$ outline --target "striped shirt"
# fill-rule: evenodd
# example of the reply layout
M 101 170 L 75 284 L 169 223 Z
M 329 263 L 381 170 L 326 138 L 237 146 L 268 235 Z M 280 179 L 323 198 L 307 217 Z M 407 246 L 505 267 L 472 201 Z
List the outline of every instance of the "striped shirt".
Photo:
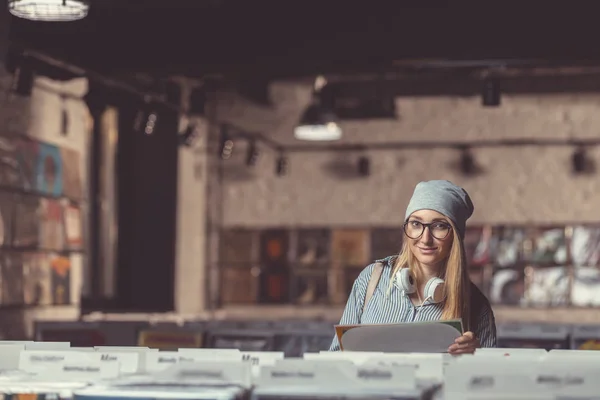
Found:
M 393 284 L 388 292 L 390 286 L 392 266 L 395 256 L 376 261 L 383 263 L 384 267 L 376 289 L 363 312 L 363 307 L 367 288 L 375 263 L 368 266 L 362 271 L 354 283 L 339 325 L 368 324 L 384 324 L 431 321 L 440 320 L 442 313 L 442 305 L 427 301 L 421 306 L 415 306 L 407 294 L 400 288 Z M 485 301 L 481 306 L 481 311 L 477 320 L 473 322 L 475 328 L 473 332 L 480 342 L 482 347 L 496 347 L 496 329 L 494 315 L 489 303 Z M 329 351 L 340 351 L 338 339 L 335 335 Z

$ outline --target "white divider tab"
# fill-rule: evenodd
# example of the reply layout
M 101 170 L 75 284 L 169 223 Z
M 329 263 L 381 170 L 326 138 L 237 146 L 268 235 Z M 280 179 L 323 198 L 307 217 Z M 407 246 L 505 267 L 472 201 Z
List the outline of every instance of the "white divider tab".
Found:
M 36 350 L 25 350 L 20 352 L 19 361 L 19 369 L 26 372 L 35 372 L 56 366 L 60 366 L 66 362 L 71 363 L 82 363 L 93 362 L 92 353 L 86 352 L 64 351 Z
M 25 343 L 25 350 L 60 350 L 67 349 L 71 347 L 69 342 L 32 342 L 28 343 Z
M 179 363 L 180 353 L 173 351 L 163 351 L 161 352 L 157 352 L 147 353 L 145 356 L 145 372 L 151 373 L 164 370 L 175 364 Z
M 474 355 L 478 357 L 491 357 L 489 356 L 498 357 L 498 356 L 505 357 L 523 357 L 532 359 L 540 359 L 546 357 L 549 353 L 545 349 L 533 348 L 481 348 L 477 349 Z
M 19 369 L 20 354 L 24 351 L 26 345 L 22 344 L 14 344 L 12 345 L 6 344 L 0 346 L 0 371 L 13 370 Z
M 597 359 L 592 357 L 588 358 L 583 358 L 555 359 L 548 359 L 538 365 L 537 372 L 537 381 L 538 385 L 546 387 L 553 391 L 558 398 L 598 398 L 598 393 L 600 393 L 600 381 L 598 377 L 600 366 Z
M 371 359 L 383 356 L 386 353 L 380 352 L 355 352 L 351 351 L 335 352 L 328 352 L 312 353 L 305 353 L 303 356 L 304 359 L 311 360 L 319 359 L 340 360 L 349 360 L 357 364 L 361 364 Z
M 135 352 L 112 352 L 96 351 L 90 355 L 101 363 L 106 363 L 113 364 L 113 368 L 118 369 L 120 373 L 127 374 L 131 374 L 136 373 L 139 369 L 140 362 L 139 361 L 139 353 Z
M 185 362 L 174 365 L 165 370 L 155 374 L 154 378 L 159 382 L 208 384 L 212 383 L 238 385 L 248 388 L 252 385 L 251 369 L 249 363 L 225 361 L 223 362 L 211 361 L 205 362 Z
M 102 364 L 96 360 L 91 360 L 87 362 L 64 362 L 59 364 L 58 368 L 49 368 L 40 375 L 45 380 L 68 381 L 79 381 L 92 382 L 104 379 L 116 379 L 119 375 L 118 368 L 115 368 L 114 365 Z
M 275 365 L 262 367 L 257 381 L 258 385 L 266 387 L 273 386 L 301 386 L 349 388 L 385 390 L 385 388 L 400 388 L 411 389 L 416 386 L 415 373 L 415 367 L 411 365 L 388 365 L 358 366 L 349 360 L 301 360 L 284 359 L 275 363 Z
M 179 362 L 199 362 L 212 360 L 217 361 L 242 361 L 242 353 L 237 349 L 198 349 L 195 348 L 191 349 L 178 349 L 179 358 Z
M 273 352 L 265 351 L 263 352 L 241 352 L 241 360 L 243 361 L 250 362 L 251 365 L 273 365 L 276 361 L 284 359 L 284 352 Z
M 443 381 L 445 361 L 446 355 L 437 353 L 388 353 L 383 355 L 371 358 L 366 361 L 366 364 L 410 366 L 414 369 L 413 375 L 416 379 L 439 382 Z
M 503 398 L 508 399 L 513 398 L 539 400 L 550 400 L 555 398 L 553 392 L 547 387 L 538 384 L 536 373 L 540 361 L 521 358 L 475 357 L 460 357 L 456 362 L 450 363 L 445 367 L 444 386 L 444 400 L 462 400 L 466 398 L 493 399 Z

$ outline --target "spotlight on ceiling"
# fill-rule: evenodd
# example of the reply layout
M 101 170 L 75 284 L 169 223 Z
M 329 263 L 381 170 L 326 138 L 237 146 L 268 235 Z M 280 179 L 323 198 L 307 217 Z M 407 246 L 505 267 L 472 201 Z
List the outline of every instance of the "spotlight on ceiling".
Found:
M 37 21 L 59 22 L 74 21 L 82 19 L 88 15 L 89 9 L 89 0 L 8 0 L 8 8 L 11 14 L 17 17 L 30 20 Z
M 572 170 L 574 174 L 579 175 L 583 175 L 592 174 L 596 171 L 594 160 L 589 157 L 584 146 L 579 146 L 574 152 L 571 159 L 572 165 Z
M 501 93 L 498 81 L 494 79 L 489 78 L 483 81 L 482 98 L 482 105 L 488 107 L 495 107 L 500 106 L 501 102 Z
M 287 158 L 283 155 L 279 155 L 276 161 L 276 173 L 278 176 L 282 176 L 287 174 L 288 170 L 288 162 Z
M 259 154 L 258 148 L 255 141 L 250 141 L 248 145 L 246 160 L 246 164 L 249 166 L 255 166 L 258 160 Z
M 358 172 L 360 176 L 366 177 L 370 175 L 370 162 L 369 158 L 365 156 L 361 156 L 358 160 Z

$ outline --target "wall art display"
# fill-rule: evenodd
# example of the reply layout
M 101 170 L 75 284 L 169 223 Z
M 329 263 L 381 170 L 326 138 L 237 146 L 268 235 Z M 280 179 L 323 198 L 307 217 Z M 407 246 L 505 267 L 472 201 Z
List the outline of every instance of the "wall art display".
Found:
M 571 305 L 581 307 L 596 307 L 600 306 L 600 270 L 596 267 L 576 267 L 573 272 L 573 278 L 572 289 L 570 295 L 570 299 Z
M 525 291 L 525 283 L 524 270 L 516 268 L 496 268 L 494 271 L 490 282 L 489 297 L 490 302 L 497 304 L 510 305 L 520 305 L 524 297 Z
M 24 303 L 28 305 L 48 305 L 53 304 L 52 281 L 52 274 L 47 254 L 34 252 L 22 253 Z
M 363 268 L 369 264 L 370 248 L 370 234 L 368 230 L 364 229 L 337 229 L 332 231 L 332 263 L 335 267 L 362 266 Z
M 464 245 L 467 264 L 472 267 L 486 265 L 492 261 L 492 229 L 489 227 L 467 227 L 465 232 Z
M 268 229 L 270 230 L 265 230 L 260 233 L 260 256 L 261 264 L 266 267 L 281 267 L 288 263 L 289 249 L 289 231 L 284 229 Z
M 402 228 L 376 228 L 371 231 L 371 236 L 370 240 L 371 254 L 370 260 L 373 261 L 385 258 L 389 256 L 396 255 L 401 251 L 404 234 Z
M 68 250 L 81 250 L 83 246 L 82 227 L 81 211 L 79 207 L 72 205 L 67 202 L 62 209 L 62 213 L 64 224 L 64 229 L 65 243 Z
M 296 232 L 297 244 L 296 252 L 297 252 L 296 262 L 303 267 L 317 267 L 324 268 L 329 260 L 330 242 L 330 232 L 326 229 L 300 229 Z
M 40 199 L 34 196 L 28 195 L 17 195 L 16 197 L 17 201 L 15 209 L 15 214 L 13 230 L 13 246 L 18 247 L 24 247 L 29 248 L 38 246 L 39 238 L 39 231 L 40 221 L 39 217 Z
M 568 268 L 560 266 L 554 267 L 531 266 L 526 268 L 525 272 L 527 283 L 524 296 L 525 300 L 524 305 L 541 306 L 564 306 L 569 303 L 570 281 Z
M 491 241 L 492 249 L 492 263 L 500 267 L 510 267 L 514 266 L 523 260 L 523 256 L 525 249 L 525 243 L 527 239 L 526 231 L 522 228 L 502 227 L 493 228 Z
M 589 267 L 596 266 L 600 266 L 600 226 L 573 226 L 572 236 L 570 242 L 571 256 L 573 264 L 577 266 L 585 266 Z
M 39 218 L 39 239 L 38 244 L 40 248 L 47 250 L 52 250 L 57 251 L 65 249 L 65 233 L 64 225 L 63 208 L 60 201 L 51 199 L 42 198 L 40 200 L 40 204 L 38 212 Z
M 292 271 L 292 297 L 295 304 L 303 305 L 327 304 L 329 300 L 328 295 L 328 271 L 302 268 L 297 268 Z
M 70 259 L 70 304 L 80 304 L 81 296 L 83 290 L 84 278 L 84 259 L 85 255 L 81 253 L 71 253 L 69 257 Z
M 250 265 L 233 267 L 223 266 L 221 270 L 221 303 L 224 305 L 239 304 L 252 304 L 257 302 L 258 294 L 258 278 L 260 271 L 258 267 Z
M 61 148 L 60 151 L 62 161 L 63 173 L 63 192 L 66 197 L 73 199 L 81 199 L 83 196 L 83 187 L 81 171 L 81 157 L 79 152 L 73 149 Z
M 37 190 L 37 180 L 36 176 L 38 155 L 39 151 L 39 143 L 35 141 L 25 138 L 18 138 L 16 141 L 16 157 L 19 180 L 19 187 L 25 190 L 31 190 L 29 191 Z
M 351 267 L 347 268 L 343 271 L 344 292 L 343 293 L 344 298 L 347 299 L 347 298 L 351 292 L 353 284 L 360 274 L 365 268 Z
M 11 193 L 0 193 L 0 247 L 8 247 L 12 246 L 13 226 L 15 214 L 15 195 Z
M 219 245 L 220 261 L 229 265 L 240 264 L 247 264 L 254 261 L 258 261 L 254 251 L 254 242 L 257 232 L 249 230 L 239 229 L 221 230 Z
M 38 156 L 36 163 L 36 191 L 54 196 L 61 196 L 63 193 L 63 170 L 62 159 L 60 150 L 57 146 L 46 143 L 39 143 Z
M 70 278 L 70 270 L 71 268 L 70 257 L 58 254 L 50 254 L 48 255 L 52 276 L 52 289 L 53 305 L 65 305 L 70 303 L 70 289 L 71 285 Z
M 567 262 L 567 246 L 565 232 L 565 226 L 547 229 L 534 229 L 532 233 L 532 251 L 530 261 L 538 265 L 565 265 Z
M 2 305 L 22 305 L 24 301 L 23 273 L 22 254 L 18 252 L 8 252 L 2 251 L 0 254 L 0 258 L 1 290 Z
M 259 302 L 269 304 L 284 304 L 289 303 L 291 298 L 290 293 L 290 275 L 287 271 L 273 270 L 263 270 L 259 277 Z

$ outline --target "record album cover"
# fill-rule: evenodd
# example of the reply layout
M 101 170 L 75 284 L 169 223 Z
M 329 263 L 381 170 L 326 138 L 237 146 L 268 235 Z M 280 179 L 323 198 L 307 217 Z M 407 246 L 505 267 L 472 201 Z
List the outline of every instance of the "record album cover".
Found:
M 219 243 L 219 260 L 231 266 L 238 263 L 241 264 L 246 264 L 258 261 L 257 256 L 254 251 L 254 242 L 257 232 L 251 230 L 241 229 L 226 229 L 221 231 Z
M 369 264 L 370 248 L 370 235 L 368 230 L 364 229 L 337 229 L 332 231 L 332 262 L 334 266 L 346 267 L 349 266 L 360 266 L 365 267 Z
M 39 192 L 55 196 L 61 196 L 63 193 L 63 168 L 60 150 L 57 146 L 46 143 L 39 143 L 38 153 L 38 157 L 36 161 L 36 188 Z
M 547 229 L 536 229 L 532 234 L 532 255 L 530 261 L 538 265 L 546 265 L 550 266 L 559 265 L 565 265 L 567 262 L 567 247 L 565 231 L 565 226 Z
M 297 244 L 297 258 L 296 262 L 303 267 L 318 267 L 322 268 L 326 267 L 330 257 L 330 232 L 326 229 L 300 229 L 296 232 Z
M 33 191 L 37 189 L 36 172 L 36 164 L 38 159 L 39 147 L 39 143 L 30 139 L 21 137 L 21 138 L 16 139 L 16 157 L 19 180 L 19 186 L 21 189 Z
M 256 304 L 258 296 L 258 278 L 260 271 L 258 267 L 250 265 L 245 266 L 231 267 L 223 266 L 221 270 L 221 301 L 223 305 L 240 304 Z
M 211 348 L 222 349 L 238 349 L 241 351 L 272 351 L 274 338 L 272 334 L 265 333 L 261 334 L 250 332 L 241 332 L 221 333 L 209 333 L 209 344 Z
M 17 158 L 17 138 L 0 136 L 0 186 L 5 187 L 25 188 L 21 180 L 19 165 Z
M 12 238 L 14 233 L 13 228 L 15 214 L 16 202 L 17 201 L 15 195 L 11 193 L 0 193 L 0 247 L 10 247 L 12 244 Z
M 370 233 L 371 237 L 370 241 L 371 245 L 371 261 L 373 261 L 395 255 L 399 254 L 401 249 L 404 236 L 403 228 L 373 228 Z
M 73 199 L 81 199 L 83 196 L 83 189 L 81 169 L 81 156 L 79 152 L 73 149 L 61 148 L 60 151 L 63 169 L 63 190 L 66 197 Z
M 17 201 L 15 209 L 15 214 L 13 226 L 13 245 L 16 247 L 37 247 L 39 243 L 39 232 L 40 220 L 39 216 L 40 208 L 40 198 L 30 195 L 17 195 L 16 197 Z
M 49 263 L 48 256 L 44 253 L 32 252 L 22 253 L 23 273 L 23 279 L 24 301 L 26 305 L 49 305 L 53 304 L 52 286 L 52 275 Z
M 38 244 L 40 248 L 49 250 L 60 251 L 65 249 L 65 231 L 63 223 L 63 209 L 59 200 L 57 200 L 42 198 L 44 199 L 40 199 L 39 216 L 39 239 Z
M 23 268 L 22 257 L 22 253 L 17 252 L 0 251 L 0 257 L 1 263 L 0 267 L 1 279 L 1 285 L 2 291 L 1 296 L 3 305 L 20 305 L 24 304 Z
M 596 266 L 600 266 L 600 226 L 574 226 L 570 243 L 571 251 L 571 258 L 574 265 L 579 266 L 585 266 L 589 267 Z
M 324 304 L 328 303 L 328 271 L 302 268 L 297 268 L 292 271 L 292 288 L 293 292 L 292 296 L 296 304 L 303 305 L 307 305 Z
M 484 266 L 492 261 L 491 254 L 491 245 L 492 229 L 488 227 L 467 227 L 464 240 L 465 255 L 467 260 L 467 264 L 471 267 Z
M 260 249 L 261 265 L 267 268 L 282 267 L 286 265 L 288 261 L 289 251 L 289 231 L 282 229 L 268 229 L 260 233 Z
M 51 271 L 53 305 L 63 305 L 70 304 L 70 288 L 71 284 L 70 279 L 70 270 L 71 268 L 70 257 L 58 254 L 49 254 L 49 259 Z
M 259 277 L 259 299 L 260 303 L 275 304 L 286 304 L 290 302 L 290 277 L 289 272 L 285 271 L 267 270 L 263 270 Z
M 528 280 L 524 296 L 526 304 L 537 306 L 563 306 L 568 305 L 569 301 L 570 283 L 569 270 L 563 266 L 550 267 L 536 266 L 527 267 L 526 274 Z
M 495 268 L 491 279 L 489 291 L 489 299 L 493 304 L 516 305 L 520 305 L 525 296 L 525 283 L 524 270 L 517 268 Z
M 582 307 L 596 307 L 600 306 L 600 296 L 598 295 L 600 292 L 600 269 L 594 266 L 595 267 L 576 267 L 573 272 L 573 280 L 572 289 L 570 295 L 570 301 L 573 306 Z
M 515 267 L 519 262 L 524 260 L 524 254 L 527 237 L 526 230 L 522 228 L 504 227 L 495 227 L 492 231 L 492 235 L 491 239 L 492 243 L 492 263 L 499 267 Z
M 82 227 L 83 222 L 81 216 L 81 212 L 80 207 L 66 203 L 62 210 L 64 226 L 65 246 L 70 250 L 81 250 L 83 246 Z

